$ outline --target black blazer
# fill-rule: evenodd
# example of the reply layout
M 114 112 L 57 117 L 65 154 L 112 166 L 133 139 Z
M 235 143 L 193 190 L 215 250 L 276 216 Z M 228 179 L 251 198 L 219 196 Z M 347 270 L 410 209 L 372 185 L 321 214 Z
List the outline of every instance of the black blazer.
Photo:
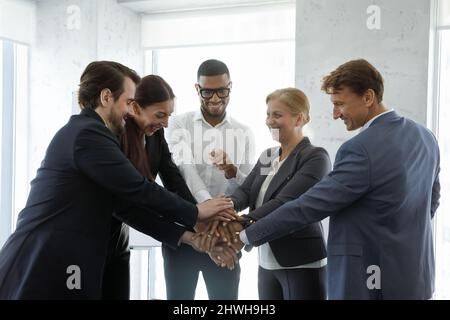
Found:
M 262 154 L 254 168 L 240 187 L 231 196 L 237 211 L 241 211 L 249 207 L 249 216 L 256 221 L 267 215 L 285 203 L 297 198 L 309 189 L 330 171 L 331 165 L 329 157 L 325 149 L 313 146 L 306 136 L 296 147 L 281 166 L 269 185 L 263 200 L 263 205 L 255 209 L 256 202 L 262 185 L 267 176 L 273 159 L 279 156 L 276 148 L 268 149 Z M 279 239 L 269 242 L 270 246 L 277 261 L 282 267 L 291 267 L 316 261 L 326 257 L 326 251 L 321 223 L 314 223 L 301 230 Z
M 101 297 L 102 274 L 110 235 L 110 225 L 116 200 L 127 201 L 137 206 L 151 209 L 158 213 L 191 227 L 196 223 L 197 209 L 194 205 L 167 191 L 142 176 L 120 150 L 119 142 L 105 125 L 97 113 L 91 110 L 83 110 L 80 115 L 72 116 L 67 124 L 56 133 L 48 148 L 44 159 L 33 181 L 26 206 L 20 213 L 16 230 L 9 238 L 0 252 L 0 299 L 95 299 Z M 148 211 L 143 211 L 140 217 L 141 224 L 128 221 L 134 228 L 149 234 L 153 234 L 154 226 L 151 222 L 153 215 Z M 67 268 L 74 265 L 80 268 L 81 289 L 70 290 L 67 285 L 71 270 Z M 127 222 L 127 217 L 117 214 L 119 218 Z
M 146 150 L 150 163 L 151 172 L 154 177 L 159 176 L 165 188 L 193 204 L 197 203 L 190 191 L 185 181 L 178 168 L 173 161 L 166 141 L 164 135 L 164 130 L 160 129 L 153 136 L 145 137 L 146 145 Z M 108 260 L 118 256 L 122 255 L 124 251 L 128 251 L 128 229 L 122 227 L 123 216 L 126 216 L 128 221 L 139 221 L 147 209 L 134 206 L 132 207 L 120 207 L 120 215 L 122 219 L 115 219 L 111 226 L 111 239 Z M 156 214 L 154 219 L 150 221 L 147 218 L 148 223 L 153 225 L 153 230 L 150 235 L 155 239 L 174 249 L 178 248 L 178 243 L 183 233 L 187 230 L 194 230 L 188 226 L 183 226 L 173 223 L 176 221 L 160 214 Z

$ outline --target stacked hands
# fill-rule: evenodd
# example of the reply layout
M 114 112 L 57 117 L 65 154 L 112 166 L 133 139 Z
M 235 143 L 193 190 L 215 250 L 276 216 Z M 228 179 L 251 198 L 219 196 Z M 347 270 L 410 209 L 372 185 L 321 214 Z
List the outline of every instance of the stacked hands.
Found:
M 190 245 L 196 250 L 202 252 L 206 252 L 215 263 L 219 266 L 228 268 L 233 270 L 239 259 L 237 255 L 244 245 L 240 240 L 239 233 L 243 228 L 240 222 L 242 221 L 241 217 L 235 212 L 232 200 L 221 195 L 197 205 L 198 209 L 198 222 L 194 228 L 197 233 L 187 232 L 182 236 L 182 241 Z M 237 172 L 237 168 L 232 162 L 228 155 L 224 151 L 219 149 L 214 149 L 210 154 L 210 160 L 215 167 L 224 172 L 225 178 L 230 179 L 236 177 Z
M 198 221 L 195 227 L 195 233 L 187 232 L 182 236 L 182 241 L 190 245 L 196 250 L 200 252 L 206 252 L 209 256 L 218 266 L 224 267 L 233 270 L 239 259 L 237 255 L 244 245 L 239 238 L 239 234 L 243 227 L 241 223 L 242 219 L 235 211 L 231 199 L 219 196 L 196 205 L 199 211 Z
M 207 223 L 203 223 L 201 222 L 196 225 L 196 232 L 192 237 L 193 247 L 202 252 L 206 252 L 209 256 L 218 266 L 226 267 L 232 271 L 239 260 L 238 254 L 244 245 L 239 238 L 239 233 L 243 228 L 239 221 L 221 222 L 217 220 Z M 236 220 L 239 218 L 236 214 Z

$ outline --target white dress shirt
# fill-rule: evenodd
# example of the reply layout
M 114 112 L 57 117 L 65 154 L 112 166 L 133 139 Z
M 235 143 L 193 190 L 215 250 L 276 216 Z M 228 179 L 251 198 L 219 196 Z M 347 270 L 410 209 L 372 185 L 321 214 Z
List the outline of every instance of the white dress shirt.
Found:
M 327 258 L 302 265 L 290 267 L 284 267 L 280 265 L 273 254 L 269 243 L 265 243 L 258 247 L 259 266 L 267 270 L 293 269 L 300 268 L 319 268 L 325 266 L 327 263 Z M 266 192 L 272 180 L 277 173 L 279 169 L 283 164 L 286 159 L 281 162 L 277 156 L 272 162 L 271 167 L 269 173 L 261 186 L 255 206 L 255 208 L 260 208 L 263 204 L 263 200 Z
M 236 188 L 244 181 L 254 164 L 254 139 L 253 134 L 249 128 L 230 117 L 226 115 L 222 122 L 213 127 L 205 120 L 201 111 L 194 111 L 174 116 L 170 118 L 167 138 L 168 144 L 174 161 L 184 178 L 191 192 L 198 202 L 202 202 L 220 194 L 231 195 Z M 236 178 L 226 179 L 223 172 L 213 165 L 209 157 L 210 152 L 214 149 L 222 149 L 227 153 L 232 162 L 237 168 Z

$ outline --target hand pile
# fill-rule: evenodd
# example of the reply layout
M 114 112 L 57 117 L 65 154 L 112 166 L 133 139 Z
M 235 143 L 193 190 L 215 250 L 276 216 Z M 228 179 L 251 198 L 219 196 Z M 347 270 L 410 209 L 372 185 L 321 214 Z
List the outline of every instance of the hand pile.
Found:
M 238 221 L 238 217 L 235 213 L 236 218 L 230 222 L 213 221 L 205 223 L 203 222 L 196 224 L 196 233 L 191 238 L 192 243 L 191 244 L 196 250 L 207 253 L 212 260 L 219 266 L 226 267 L 232 271 L 239 260 L 238 255 L 237 255 L 244 245 L 239 238 L 239 234 L 243 227 Z

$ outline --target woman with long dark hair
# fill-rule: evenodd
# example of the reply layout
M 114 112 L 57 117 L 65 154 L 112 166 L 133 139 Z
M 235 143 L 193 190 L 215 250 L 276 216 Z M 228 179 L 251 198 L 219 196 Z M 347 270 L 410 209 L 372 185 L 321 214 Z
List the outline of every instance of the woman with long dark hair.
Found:
M 196 200 L 192 195 L 177 167 L 173 162 L 162 128 L 167 128 L 169 118 L 174 109 L 174 102 L 175 96 L 169 84 L 162 78 L 156 75 L 148 75 L 142 79 L 136 90 L 134 102 L 132 102 L 133 114 L 128 116 L 124 130 L 119 137 L 122 150 L 141 174 L 153 181 L 158 174 L 165 188 L 175 193 L 184 199 L 195 204 Z M 104 270 L 103 287 L 103 299 L 129 299 L 129 262 L 130 254 L 128 244 L 128 226 L 116 219 L 112 225 L 108 259 Z M 193 231 L 160 217 L 160 219 L 151 221 L 154 225 L 152 237 L 171 247 L 177 247 L 180 241 L 193 245 L 191 238 Z M 144 210 L 139 208 L 122 209 L 135 219 L 140 216 L 135 214 L 137 210 Z M 226 256 L 227 252 L 221 253 Z

